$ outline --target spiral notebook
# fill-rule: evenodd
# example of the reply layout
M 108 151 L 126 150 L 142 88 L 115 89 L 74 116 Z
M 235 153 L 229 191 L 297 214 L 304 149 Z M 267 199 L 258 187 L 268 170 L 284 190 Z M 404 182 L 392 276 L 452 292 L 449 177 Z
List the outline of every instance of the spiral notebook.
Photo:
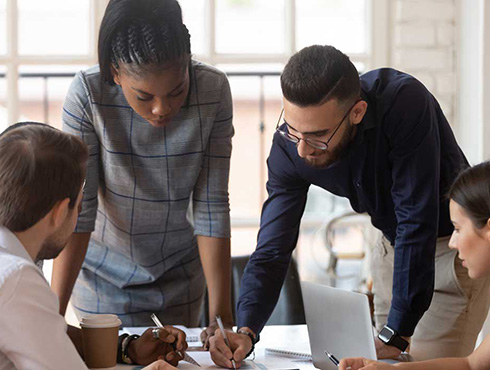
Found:
M 265 350 L 265 354 L 268 355 L 272 355 L 284 357 L 294 359 L 298 359 L 310 361 L 312 360 L 312 355 L 306 351 L 294 351 L 284 348 L 266 348 Z

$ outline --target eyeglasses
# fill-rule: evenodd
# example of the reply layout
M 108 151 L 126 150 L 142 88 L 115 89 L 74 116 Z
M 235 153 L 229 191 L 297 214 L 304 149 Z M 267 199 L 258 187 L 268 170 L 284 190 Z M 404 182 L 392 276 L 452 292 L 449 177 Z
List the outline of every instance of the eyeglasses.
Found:
M 318 140 L 307 138 L 301 138 L 293 134 L 288 131 L 283 130 L 279 127 L 280 125 L 281 119 L 283 115 L 284 109 L 282 109 L 281 113 L 278 120 L 276 127 L 276 132 L 278 132 L 282 137 L 298 146 L 301 140 L 305 141 L 308 145 L 316 149 L 323 150 L 327 150 L 330 142 L 352 109 L 361 99 L 357 99 L 354 103 L 347 111 L 337 126 L 332 134 L 326 142 Z

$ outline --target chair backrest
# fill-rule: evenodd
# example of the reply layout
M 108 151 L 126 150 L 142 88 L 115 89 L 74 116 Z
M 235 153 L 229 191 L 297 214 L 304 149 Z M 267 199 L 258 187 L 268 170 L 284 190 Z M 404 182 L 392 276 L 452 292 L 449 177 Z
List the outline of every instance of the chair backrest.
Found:
M 285 325 L 304 324 L 306 323 L 303 304 L 300 281 L 298 272 L 296 262 L 292 259 L 283 285 L 281 291 L 279 299 L 273 312 L 266 325 Z M 248 262 L 250 256 L 237 256 L 232 258 L 232 289 L 233 315 L 236 320 L 236 305 L 238 300 L 241 280 L 245 267 Z

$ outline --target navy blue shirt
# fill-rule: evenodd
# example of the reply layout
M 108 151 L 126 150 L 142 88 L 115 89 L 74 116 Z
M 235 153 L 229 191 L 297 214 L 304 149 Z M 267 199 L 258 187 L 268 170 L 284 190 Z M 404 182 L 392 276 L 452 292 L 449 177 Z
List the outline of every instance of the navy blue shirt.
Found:
M 468 164 L 438 103 L 431 93 L 414 77 L 392 69 L 385 68 L 369 72 L 361 76 L 361 96 L 368 104 L 367 112 L 358 126 L 355 136 L 341 159 L 327 168 L 312 168 L 301 159 L 294 144 L 285 140 L 276 133 L 268 160 L 268 197 L 263 207 L 257 246 L 244 272 L 237 310 L 237 327 L 247 326 L 257 332 L 261 331 L 276 304 L 297 238 L 310 184 L 316 185 L 336 195 L 348 198 L 354 211 L 368 213 L 374 226 L 380 230 L 394 246 L 394 267 L 393 296 L 387 324 L 404 336 L 411 336 L 418 322 L 429 306 L 433 295 L 435 246 L 437 237 L 450 235 L 453 229 L 449 216 L 449 209 L 446 194 L 456 175 Z

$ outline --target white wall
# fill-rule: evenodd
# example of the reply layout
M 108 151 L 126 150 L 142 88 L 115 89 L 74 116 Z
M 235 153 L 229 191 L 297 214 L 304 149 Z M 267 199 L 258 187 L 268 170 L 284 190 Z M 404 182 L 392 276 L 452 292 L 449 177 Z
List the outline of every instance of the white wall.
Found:
M 392 2 L 391 45 L 391 66 L 413 75 L 422 81 L 427 88 L 436 96 L 446 116 L 451 124 L 455 124 L 456 78 L 457 67 L 456 58 L 457 42 L 456 44 L 457 17 L 456 0 L 397 0 Z
M 461 145 L 471 163 L 475 164 L 484 160 L 490 159 L 490 109 L 490 4 L 484 0 L 461 0 L 460 9 L 460 31 L 459 35 L 460 51 L 458 56 L 459 66 L 459 79 L 460 93 L 458 102 L 459 108 L 459 123 L 456 131 Z

